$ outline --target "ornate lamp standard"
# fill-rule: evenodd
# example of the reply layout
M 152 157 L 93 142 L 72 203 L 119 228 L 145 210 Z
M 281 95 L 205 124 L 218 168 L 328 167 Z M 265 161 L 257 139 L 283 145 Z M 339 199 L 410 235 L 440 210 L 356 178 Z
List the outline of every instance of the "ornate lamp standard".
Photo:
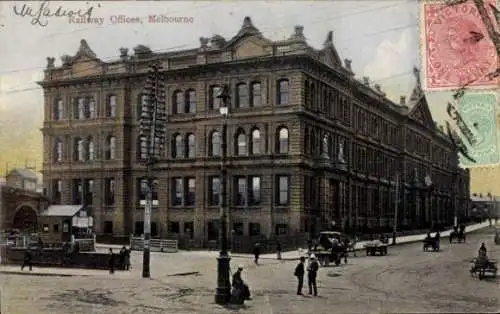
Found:
M 230 258 L 228 252 L 228 245 L 227 234 L 226 217 L 227 199 L 226 201 L 227 185 L 227 170 L 225 166 L 226 159 L 227 133 L 227 123 L 229 104 L 230 99 L 228 86 L 224 85 L 222 89 L 216 97 L 222 99 L 222 104 L 220 108 L 220 112 L 222 117 L 221 135 L 220 168 L 220 191 L 219 195 L 220 213 L 220 250 L 218 258 L 217 273 L 217 285 L 215 299 L 216 304 L 225 304 L 229 301 L 230 295 L 230 274 L 229 270 Z

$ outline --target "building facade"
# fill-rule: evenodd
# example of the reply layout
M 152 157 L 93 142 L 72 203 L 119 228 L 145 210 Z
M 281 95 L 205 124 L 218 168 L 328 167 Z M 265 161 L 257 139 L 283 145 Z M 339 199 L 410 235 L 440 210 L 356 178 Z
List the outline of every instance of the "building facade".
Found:
M 6 177 L 6 185 L 13 187 L 24 189 L 29 191 L 38 192 L 43 192 L 43 188 L 41 188 L 40 184 L 42 180 L 40 173 L 30 169 L 15 168 L 8 173 Z
M 227 133 L 229 228 L 239 235 L 281 235 L 311 232 L 330 227 L 333 221 L 340 227 L 392 227 L 397 199 L 399 226 L 410 228 L 435 223 L 451 223 L 456 211 L 463 210 L 469 196 L 469 173 L 459 168 L 457 152 L 451 142 L 433 121 L 424 95 L 418 82 L 410 101 L 396 104 L 387 99 L 379 86 L 370 86 L 367 78 L 359 82 L 353 75 L 350 59 L 342 62 L 334 46 L 332 32 L 328 33 L 323 49 L 318 50 L 307 45 L 302 26 L 297 26 L 288 40 L 275 42 L 265 39 L 247 16 L 239 32 L 230 41 L 216 34 L 211 38 L 200 38 L 200 48 L 159 54 L 142 45 L 135 47 L 133 56 L 122 47 L 119 60 L 106 63 L 99 59 L 83 39 L 76 56 L 62 56 L 62 66 L 56 67 L 53 58 L 49 58 L 43 82 L 45 114 L 44 127 L 44 184 L 54 203 L 83 204 L 94 218 L 96 233 L 121 236 L 133 233 L 142 234 L 145 197 L 143 178 L 146 174 L 139 138 L 139 121 L 148 64 L 159 61 L 165 71 L 168 102 L 167 144 L 156 168 L 151 231 L 153 236 L 179 235 L 192 238 L 200 245 L 217 238 L 219 213 L 221 118 L 217 93 L 224 84 L 228 84 L 231 96 Z

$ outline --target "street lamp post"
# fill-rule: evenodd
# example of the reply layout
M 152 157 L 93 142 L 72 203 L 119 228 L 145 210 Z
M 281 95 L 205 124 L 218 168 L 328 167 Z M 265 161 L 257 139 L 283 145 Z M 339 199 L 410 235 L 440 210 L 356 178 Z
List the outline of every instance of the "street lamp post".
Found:
M 227 199 L 226 195 L 227 191 L 227 171 L 225 163 L 226 162 L 227 140 L 227 122 L 229 103 L 230 99 L 228 86 L 224 85 L 222 89 L 217 96 L 223 102 L 220 108 L 220 112 L 222 117 L 221 133 L 220 168 L 220 191 L 219 195 L 220 213 L 220 250 L 218 258 L 217 273 L 217 286 L 215 298 L 215 302 L 218 304 L 224 304 L 228 303 L 230 296 L 230 271 L 229 273 L 230 258 L 228 252 L 228 245 L 226 219 Z
M 145 88 L 144 94 L 147 98 L 141 103 L 140 130 L 141 152 L 141 157 L 145 158 L 147 170 L 147 186 L 146 201 L 144 213 L 144 233 L 143 256 L 143 265 L 142 278 L 150 278 L 150 240 L 151 234 L 150 230 L 151 222 L 152 200 L 152 195 L 154 180 L 152 177 L 152 171 L 155 163 L 160 157 L 165 138 L 166 108 L 166 103 L 164 79 L 160 72 L 161 68 L 155 65 L 151 65 Z
M 399 195 L 399 173 L 396 173 L 395 187 L 394 212 L 393 232 L 393 239 L 392 243 L 393 245 L 396 244 L 396 240 L 397 236 L 396 237 L 397 231 L 398 215 Z

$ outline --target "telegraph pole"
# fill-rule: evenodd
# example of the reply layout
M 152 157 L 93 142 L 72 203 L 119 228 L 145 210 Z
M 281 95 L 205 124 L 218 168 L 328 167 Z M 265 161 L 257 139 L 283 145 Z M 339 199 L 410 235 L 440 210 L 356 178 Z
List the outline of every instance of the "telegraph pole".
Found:
M 144 236 L 143 267 L 142 278 L 150 278 L 150 235 L 152 200 L 152 196 L 154 180 L 152 174 L 153 168 L 157 160 L 161 158 L 161 154 L 165 142 L 166 124 L 166 103 L 164 78 L 161 72 L 161 67 L 151 64 L 144 91 L 147 100 L 142 106 L 140 121 L 140 132 L 141 142 L 147 145 L 141 145 L 141 155 L 146 156 L 147 178 L 147 185 L 146 202 L 144 214 Z
M 397 231 L 398 215 L 399 195 L 399 173 L 396 173 L 395 192 L 394 207 L 394 214 L 393 233 L 393 239 L 392 243 L 393 245 L 396 244 L 396 240 L 397 236 L 396 235 Z

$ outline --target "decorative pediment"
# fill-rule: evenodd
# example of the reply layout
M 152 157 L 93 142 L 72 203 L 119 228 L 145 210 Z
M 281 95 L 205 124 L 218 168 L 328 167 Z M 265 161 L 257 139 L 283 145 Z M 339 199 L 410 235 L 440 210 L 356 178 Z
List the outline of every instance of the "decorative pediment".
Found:
M 323 62 L 331 67 L 339 66 L 343 65 L 340 57 L 333 43 L 333 32 L 329 31 L 327 35 L 327 37 L 323 45 L 323 48 L 321 52 Z
M 413 119 L 425 127 L 432 130 L 435 129 L 435 124 L 428 106 L 428 104 L 425 96 L 422 96 L 416 103 L 409 113 L 409 117 Z
M 264 39 L 260 38 L 253 36 L 255 37 L 248 37 L 244 39 L 239 41 L 234 47 L 234 55 L 236 59 L 243 58 L 256 57 L 261 56 L 272 55 L 272 49 L 268 42 Z
M 77 52 L 71 59 L 72 60 L 67 60 L 68 65 L 71 65 L 73 71 L 73 76 L 83 76 L 96 75 L 101 72 L 101 60 L 97 58 L 97 56 L 92 50 L 87 43 L 83 38 L 80 42 L 80 46 Z
M 246 42 L 247 40 L 251 38 L 254 40 L 253 44 L 256 44 L 257 40 L 261 46 L 271 46 L 272 42 L 262 36 L 261 32 L 254 26 L 249 16 L 244 18 L 243 24 L 241 28 L 237 34 L 230 40 L 226 43 L 225 47 L 231 49 L 237 48 L 241 46 L 242 42 Z

